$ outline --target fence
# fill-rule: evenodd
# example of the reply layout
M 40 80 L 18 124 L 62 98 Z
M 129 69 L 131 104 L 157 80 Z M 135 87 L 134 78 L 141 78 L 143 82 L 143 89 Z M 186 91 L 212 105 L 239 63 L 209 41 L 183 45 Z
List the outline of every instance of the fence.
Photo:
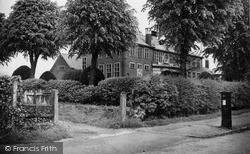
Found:
M 37 118 L 35 119 L 42 118 L 51 118 L 54 123 L 58 123 L 58 90 L 42 91 L 43 90 L 38 91 L 36 90 L 26 91 L 22 93 L 17 93 L 21 90 L 18 89 L 18 82 L 14 80 L 12 90 L 12 103 L 13 107 L 16 107 L 18 103 L 18 105 L 24 107 L 28 113 L 25 117 L 25 119 L 32 118 Z M 14 125 L 14 121 L 13 119 L 13 123 Z

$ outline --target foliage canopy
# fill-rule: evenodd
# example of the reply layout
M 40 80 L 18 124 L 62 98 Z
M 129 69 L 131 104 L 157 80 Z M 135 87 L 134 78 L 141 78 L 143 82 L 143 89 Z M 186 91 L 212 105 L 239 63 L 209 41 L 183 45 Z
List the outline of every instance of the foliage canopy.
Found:
M 60 36 L 59 39 L 62 45 L 70 45 L 70 49 L 69 51 L 70 55 L 77 54 L 79 58 L 83 55 L 88 54 L 92 54 L 92 60 L 91 64 L 92 68 L 91 73 L 90 84 L 92 85 L 94 81 L 95 71 L 97 60 L 98 54 L 106 54 L 112 57 L 112 54 L 116 54 L 127 51 L 131 46 L 135 45 L 137 23 L 136 19 L 133 15 L 134 10 L 130 8 L 128 4 L 123 0 L 68 0 L 66 4 L 66 10 L 62 12 L 61 16 L 62 16 L 61 24 L 59 32 Z
M 57 24 L 58 13 L 58 9 L 55 3 L 51 2 L 47 0 L 18 0 L 12 7 L 12 11 L 6 21 L 1 31 L 1 39 L 0 50 L 10 53 L 14 53 L 18 52 L 23 53 L 24 57 L 28 56 L 30 61 L 31 67 L 31 77 L 34 77 L 36 66 L 39 56 L 45 59 L 55 56 L 59 48 L 57 43 L 59 43 L 55 41 L 56 36 L 55 36 Z

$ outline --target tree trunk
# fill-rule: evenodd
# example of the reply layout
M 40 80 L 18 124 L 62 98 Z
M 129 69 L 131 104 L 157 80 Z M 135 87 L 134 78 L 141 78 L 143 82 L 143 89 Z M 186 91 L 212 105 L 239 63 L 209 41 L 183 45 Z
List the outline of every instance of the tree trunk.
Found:
M 94 85 L 94 83 L 96 76 L 96 71 L 95 71 L 97 63 L 98 56 L 99 55 L 95 53 L 93 54 L 92 55 L 91 65 L 90 74 L 89 85 Z
M 31 69 L 30 74 L 30 78 L 35 78 L 35 73 L 38 59 L 39 55 L 37 56 L 38 55 L 33 56 L 33 54 L 30 54 L 30 59 Z
M 181 47 L 180 61 L 180 65 L 181 73 L 180 72 L 181 76 L 182 76 L 186 78 L 187 77 L 187 73 L 185 72 L 187 72 L 186 63 L 187 63 L 188 51 L 185 47 L 184 45 L 183 47 Z

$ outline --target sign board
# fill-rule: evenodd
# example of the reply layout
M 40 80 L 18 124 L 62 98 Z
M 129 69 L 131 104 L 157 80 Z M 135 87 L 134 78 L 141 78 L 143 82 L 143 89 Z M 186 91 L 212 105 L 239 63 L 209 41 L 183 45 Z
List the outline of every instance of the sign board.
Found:
M 226 100 L 222 100 L 222 105 L 226 105 Z

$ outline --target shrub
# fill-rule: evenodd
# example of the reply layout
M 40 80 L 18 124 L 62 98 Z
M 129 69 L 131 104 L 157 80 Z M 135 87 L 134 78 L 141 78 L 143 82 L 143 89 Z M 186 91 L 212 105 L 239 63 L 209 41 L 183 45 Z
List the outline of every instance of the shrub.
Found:
M 16 76 L 20 75 L 22 80 L 26 80 L 26 79 L 30 78 L 30 68 L 28 66 L 24 65 L 22 66 L 21 66 L 18 68 L 13 72 L 12 76 Z
M 109 78 L 99 83 L 97 91 L 95 92 L 96 96 L 98 96 L 103 99 L 101 100 L 104 102 L 106 102 L 106 105 L 112 105 L 119 106 L 120 93 L 122 92 L 131 93 L 133 89 L 135 89 L 140 84 L 146 83 L 146 81 L 139 77 L 117 77 L 115 78 Z
M 71 80 L 80 81 L 82 72 L 82 70 L 77 70 L 71 69 L 73 70 L 69 70 L 66 72 L 65 73 L 62 77 L 62 80 Z
M 35 78 L 31 79 L 24 80 L 20 83 L 20 87 L 24 90 L 22 91 L 31 90 L 43 90 L 47 88 L 47 81 L 46 81 L 42 79 L 36 79 Z
M 72 97 L 72 93 L 75 91 L 71 91 L 70 88 L 74 88 L 73 87 L 82 85 L 81 83 L 77 81 L 65 80 L 50 80 L 46 86 L 47 89 L 57 89 L 59 92 L 59 101 L 65 102 L 68 101 L 72 102 L 74 99 L 74 97 Z
M 250 87 L 247 83 L 243 82 L 224 82 L 226 81 L 222 82 L 223 91 L 225 91 L 232 92 L 231 99 L 232 105 L 234 109 L 238 109 L 243 108 L 250 107 Z
M 7 133 L 11 132 L 12 124 L 12 117 L 14 117 L 14 123 L 17 130 L 22 130 L 24 122 L 24 118 L 25 114 L 26 111 L 22 108 L 18 106 L 15 109 L 12 105 L 12 100 L 11 102 L 12 96 L 12 80 L 15 80 L 19 78 L 5 76 L 1 76 L 0 79 L 0 124 L 1 122 L 0 129 L 0 136 L 2 136 L 6 134 Z
M 52 80 L 56 80 L 56 78 L 53 73 L 49 71 L 45 71 L 40 77 L 40 79 L 42 79 L 46 81 Z
M 85 69 L 83 71 L 81 75 L 80 82 L 85 85 L 89 85 L 89 81 L 90 77 L 91 66 L 90 66 Z M 97 86 L 100 81 L 105 79 L 105 77 L 102 72 L 102 71 L 96 68 L 95 69 L 96 75 L 94 81 L 94 86 Z

